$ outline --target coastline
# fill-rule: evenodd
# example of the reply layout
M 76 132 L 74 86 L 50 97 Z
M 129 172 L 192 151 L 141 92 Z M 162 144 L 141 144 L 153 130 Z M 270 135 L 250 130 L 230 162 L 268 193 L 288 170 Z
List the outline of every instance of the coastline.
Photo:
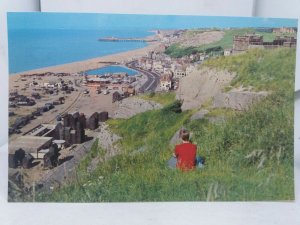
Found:
M 43 73 L 47 72 L 60 73 L 77 73 L 88 70 L 98 69 L 113 64 L 107 62 L 112 62 L 121 63 L 124 61 L 134 57 L 139 57 L 147 54 L 147 52 L 157 49 L 161 43 L 159 42 L 150 42 L 148 46 L 141 48 L 136 49 L 127 51 L 98 57 L 69 63 L 52 66 L 44 67 L 36 69 L 14 73 L 9 74 L 9 82 L 19 79 L 20 75 L 26 74 Z M 147 39 L 155 36 L 156 35 L 146 36 Z

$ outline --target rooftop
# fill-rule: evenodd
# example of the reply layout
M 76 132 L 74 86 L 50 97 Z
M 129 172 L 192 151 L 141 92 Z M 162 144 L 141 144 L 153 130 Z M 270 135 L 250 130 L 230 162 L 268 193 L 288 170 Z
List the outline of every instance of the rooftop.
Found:
M 37 126 L 26 133 L 23 135 L 38 136 L 45 136 L 50 132 L 55 129 L 56 125 L 50 124 L 41 124 Z
M 88 81 L 97 82 L 107 82 L 112 80 L 109 78 L 102 78 L 98 77 L 94 77 L 92 78 L 88 78 Z
M 44 148 L 47 148 L 51 143 L 53 139 L 52 137 L 45 137 L 27 136 L 21 136 L 14 140 L 9 143 L 9 153 L 15 154 L 14 153 L 17 149 L 21 148 L 27 152 L 30 153 L 35 153 L 40 150 Z

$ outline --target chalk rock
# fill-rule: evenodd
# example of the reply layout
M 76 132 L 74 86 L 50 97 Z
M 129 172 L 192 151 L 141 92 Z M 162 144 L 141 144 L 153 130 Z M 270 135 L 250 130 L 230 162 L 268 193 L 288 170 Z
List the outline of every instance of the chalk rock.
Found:
M 209 111 L 204 109 L 201 109 L 201 110 L 192 115 L 190 119 L 191 121 L 196 120 L 203 119 L 205 115 L 209 113 Z

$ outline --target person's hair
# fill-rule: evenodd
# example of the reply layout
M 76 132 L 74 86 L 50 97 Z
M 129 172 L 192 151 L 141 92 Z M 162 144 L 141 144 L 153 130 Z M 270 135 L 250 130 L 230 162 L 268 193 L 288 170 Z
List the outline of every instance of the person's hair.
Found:
M 189 141 L 189 137 L 190 135 L 189 131 L 185 129 L 181 129 L 179 133 L 180 138 L 184 141 Z

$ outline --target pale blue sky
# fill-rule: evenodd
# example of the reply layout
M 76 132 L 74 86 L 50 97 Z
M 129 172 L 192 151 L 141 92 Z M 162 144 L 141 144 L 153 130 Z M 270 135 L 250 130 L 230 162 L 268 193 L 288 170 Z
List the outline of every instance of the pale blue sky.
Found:
M 176 16 L 154 15 L 136 15 L 114 14 L 98 14 L 76 13 L 40 13 L 37 12 L 33 13 L 8 13 L 8 28 L 11 29 L 104 29 L 102 28 L 111 29 L 125 28 L 132 29 L 140 28 L 145 29 L 177 29 L 190 28 L 213 27 L 225 28 L 230 27 L 280 27 L 284 26 L 291 27 L 297 27 L 297 19 L 262 18 L 254 17 L 256 18 L 246 17 L 224 17 L 192 16 Z

